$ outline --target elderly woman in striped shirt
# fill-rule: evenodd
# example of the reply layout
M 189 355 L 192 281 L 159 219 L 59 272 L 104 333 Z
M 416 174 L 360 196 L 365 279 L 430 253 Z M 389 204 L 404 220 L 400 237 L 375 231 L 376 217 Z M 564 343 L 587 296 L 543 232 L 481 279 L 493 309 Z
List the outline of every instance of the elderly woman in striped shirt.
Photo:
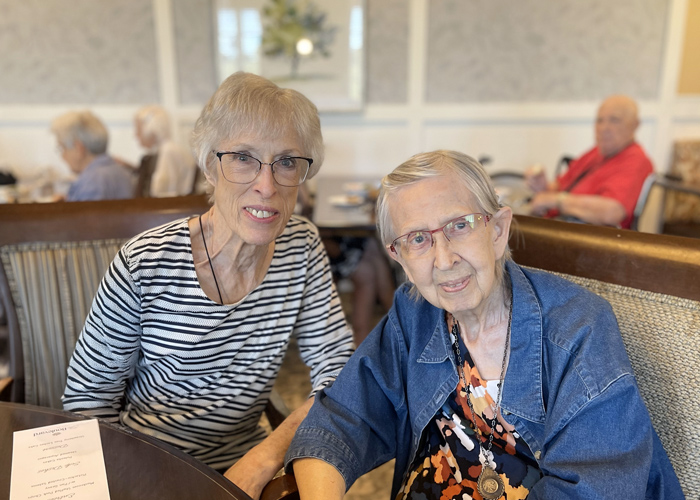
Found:
M 255 499 L 280 466 L 294 431 L 310 407 L 311 399 L 267 437 L 258 423 L 292 335 L 296 336 L 302 357 L 311 369 L 313 394 L 333 380 L 352 352 L 352 333 L 347 326 L 332 279 L 328 260 L 314 225 L 293 214 L 299 185 L 317 173 L 324 157 L 318 110 L 305 96 L 252 74 L 236 73 L 224 81 L 205 107 L 196 123 L 193 138 L 195 153 L 211 189 L 212 208 L 202 216 L 180 220 L 142 233 L 125 244 L 103 279 L 70 362 L 63 408 L 113 421 L 158 438 L 220 470 Z

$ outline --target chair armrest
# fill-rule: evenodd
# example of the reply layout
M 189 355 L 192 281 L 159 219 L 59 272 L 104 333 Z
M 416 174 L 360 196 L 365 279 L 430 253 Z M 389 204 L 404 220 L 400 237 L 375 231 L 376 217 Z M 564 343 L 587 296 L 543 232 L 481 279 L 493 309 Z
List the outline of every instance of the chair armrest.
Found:
M 649 196 L 650 192 L 656 185 L 667 191 L 675 191 L 698 196 L 700 197 L 700 188 L 683 182 L 681 178 L 668 174 L 662 176 L 652 172 L 645 180 L 636 203 L 634 210 L 634 214 L 631 229 L 637 230 L 638 223 L 640 218 L 644 212 Z
M 272 429 L 275 429 L 289 416 L 291 412 L 282 399 L 278 392 L 273 389 L 270 394 L 269 399 L 264 411 Z
M 299 500 L 299 494 L 294 476 L 290 474 L 283 474 L 272 479 L 264 488 L 261 494 L 260 500 Z
M 656 183 L 668 190 L 672 190 L 695 195 L 700 196 L 700 187 L 686 183 L 682 182 L 678 178 L 673 176 L 667 175 L 666 177 L 656 179 Z

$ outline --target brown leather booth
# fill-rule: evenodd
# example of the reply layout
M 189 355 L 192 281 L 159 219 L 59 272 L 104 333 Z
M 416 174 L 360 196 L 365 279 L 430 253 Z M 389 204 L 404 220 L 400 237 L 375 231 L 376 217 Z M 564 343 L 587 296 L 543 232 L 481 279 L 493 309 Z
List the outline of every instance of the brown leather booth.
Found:
M 517 215 L 511 229 L 510 246 L 514 260 L 519 264 L 551 271 L 592 279 L 642 290 L 700 301 L 700 239 L 654 234 L 583 224 L 569 223 L 527 216 Z
M 210 207 L 205 195 L 194 195 L 168 198 L 140 198 L 136 199 L 80 202 L 17 204 L 0 204 L 0 246 L 33 241 L 78 241 L 92 239 L 128 238 L 148 229 L 179 218 L 202 213 Z

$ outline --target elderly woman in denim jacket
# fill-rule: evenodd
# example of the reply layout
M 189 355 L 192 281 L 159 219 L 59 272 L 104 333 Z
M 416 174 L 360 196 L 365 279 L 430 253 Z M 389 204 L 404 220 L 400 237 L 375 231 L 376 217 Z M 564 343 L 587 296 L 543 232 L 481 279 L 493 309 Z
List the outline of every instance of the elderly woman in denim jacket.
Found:
M 460 152 L 438 151 L 414 156 L 384 179 L 377 212 L 381 235 L 391 257 L 400 263 L 411 282 L 398 289 L 391 311 L 360 346 L 333 386 L 321 392 L 295 437 L 286 457 L 287 469 L 294 469 L 302 498 L 340 498 L 360 475 L 395 457 L 392 499 L 456 498 L 463 499 L 618 498 L 683 498 L 678 480 L 654 430 L 636 384 L 612 309 L 603 299 L 554 275 L 521 268 L 511 260 L 507 243 L 512 216 L 510 208 L 500 206 L 488 176 L 477 162 Z

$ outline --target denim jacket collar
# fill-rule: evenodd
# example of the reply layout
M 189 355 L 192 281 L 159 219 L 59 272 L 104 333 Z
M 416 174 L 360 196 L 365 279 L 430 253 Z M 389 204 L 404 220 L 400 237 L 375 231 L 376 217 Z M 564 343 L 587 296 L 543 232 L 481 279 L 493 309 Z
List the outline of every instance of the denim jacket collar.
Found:
M 439 314 L 431 337 L 417 360 L 420 363 L 441 363 L 448 359 L 452 359 L 452 349 L 450 341 L 450 334 L 447 330 L 447 326 L 444 318 L 444 314 Z
M 542 372 L 543 360 L 543 323 L 542 314 L 536 294 L 531 285 L 518 266 L 508 262 L 507 271 L 510 275 L 514 300 L 513 305 L 513 317 L 519 319 L 511 325 L 511 338 L 509 366 L 518 366 L 518 373 L 527 373 L 524 377 L 508 377 L 507 371 L 501 404 L 502 411 L 513 414 L 531 421 L 541 423 L 545 421 L 545 409 L 543 401 L 543 376 Z M 443 311 L 437 316 L 432 335 L 417 360 L 420 363 L 438 364 L 450 359 L 456 368 L 456 364 Z

